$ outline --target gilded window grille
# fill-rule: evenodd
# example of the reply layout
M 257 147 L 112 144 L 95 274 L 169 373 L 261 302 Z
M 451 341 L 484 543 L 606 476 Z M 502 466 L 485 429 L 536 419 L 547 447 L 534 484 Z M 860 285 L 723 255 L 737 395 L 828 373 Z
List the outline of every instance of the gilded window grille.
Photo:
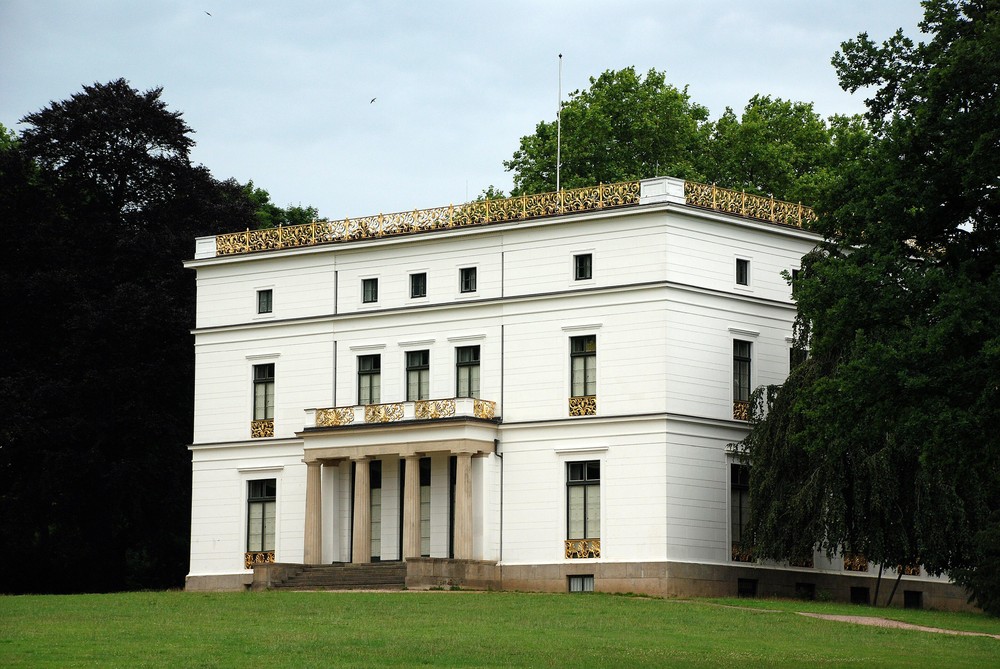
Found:
M 416 401 L 414 405 L 415 411 L 415 417 L 418 419 L 432 419 L 455 416 L 456 410 L 456 404 L 454 399 L 445 399 L 441 400 L 422 400 Z
M 252 569 L 253 565 L 258 564 L 275 563 L 275 551 L 251 551 L 245 553 L 244 560 L 244 569 Z
M 349 424 L 353 423 L 355 416 L 354 407 L 343 407 L 341 408 L 332 408 L 318 409 L 316 412 L 315 422 L 317 427 L 329 427 Z
M 908 576 L 921 576 L 921 569 L 919 565 L 898 565 L 896 569 L 898 573 Z
M 565 540 L 565 559 L 573 559 L 601 558 L 601 542 L 599 538 L 594 539 L 587 539 Z
M 745 421 L 749 421 L 749 402 L 744 400 L 734 400 L 733 405 L 733 418 L 736 420 Z
M 379 423 L 392 422 L 402 420 L 403 416 L 403 403 L 391 403 L 389 404 L 373 404 L 365 405 L 365 423 Z
M 274 437 L 274 419 L 262 419 L 260 420 L 251 420 L 251 438 L 259 438 Z
M 578 396 L 569 398 L 569 416 L 583 416 L 596 415 L 596 396 Z
M 863 554 L 849 553 L 845 553 L 843 557 L 844 571 L 867 572 L 868 570 L 868 560 Z

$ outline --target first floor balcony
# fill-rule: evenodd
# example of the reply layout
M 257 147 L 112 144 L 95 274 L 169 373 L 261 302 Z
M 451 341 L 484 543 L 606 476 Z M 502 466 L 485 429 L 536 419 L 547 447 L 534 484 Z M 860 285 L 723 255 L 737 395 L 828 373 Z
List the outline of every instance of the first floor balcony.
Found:
M 495 402 L 476 398 L 446 398 L 440 399 L 308 409 L 307 414 L 312 418 L 307 420 L 307 428 L 325 428 L 369 424 L 377 424 L 457 418 L 473 418 L 492 421 L 497 421 Z

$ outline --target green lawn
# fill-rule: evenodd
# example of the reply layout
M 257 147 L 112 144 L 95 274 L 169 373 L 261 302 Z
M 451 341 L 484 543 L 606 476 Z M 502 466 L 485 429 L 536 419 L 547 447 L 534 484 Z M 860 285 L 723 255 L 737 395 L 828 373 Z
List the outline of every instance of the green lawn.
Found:
M 1000 640 L 986 637 L 964 637 L 867 627 L 796 616 L 796 610 L 863 615 L 885 615 L 917 624 L 1000 634 L 1000 620 L 973 615 L 915 611 L 890 611 L 831 604 L 742 600 L 684 601 L 596 594 L 590 595 L 450 592 L 350 593 L 198 593 L 168 592 L 103 595 L 0 597 L 0 667 L 146 666 L 197 667 L 293 667 L 450 666 L 600 667 L 729 666 L 987 667 L 1000 665 Z M 744 610 L 726 605 L 755 606 L 779 611 Z

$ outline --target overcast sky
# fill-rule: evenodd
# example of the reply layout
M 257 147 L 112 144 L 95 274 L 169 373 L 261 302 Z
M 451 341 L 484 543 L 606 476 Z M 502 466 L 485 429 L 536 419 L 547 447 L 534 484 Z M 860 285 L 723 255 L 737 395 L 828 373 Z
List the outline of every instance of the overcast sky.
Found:
M 558 53 L 563 53 L 562 88 L 565 98 L 605 70 L 634 66 L 642 72 L 655 67 L 718 117 L 728 106 L 740 111 L 754 93 L 813 102 L 821 115 L 863 112 L 864 96 L 841 92 L 829 60 L 841 42 L 865 31 L 880 42 L 900 27 L 913 37 L 922 12 L 917 0 L 737 0 L 434 2 L 283 0 L 0 0 L 0 123 L 17 130 L 20 117 L 81 90 L 82 85 L 124 77 L 140 90 L 163 86 L 162 99 L 195 130 L 193 158 L 221 179 L 232 177 L 267 189 L 277 204 L 315 205 L 324 217 L 338 218 L 458 203 L 475 196 L 490 184 L 509 191 L 512 176 L 502 166 L 539 121 L 555 119 L 558 95 Z

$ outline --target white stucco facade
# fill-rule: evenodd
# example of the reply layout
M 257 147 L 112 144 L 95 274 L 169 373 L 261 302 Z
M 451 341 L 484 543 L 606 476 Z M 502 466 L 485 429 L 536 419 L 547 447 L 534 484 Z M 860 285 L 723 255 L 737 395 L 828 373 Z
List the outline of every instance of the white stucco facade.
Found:
M 783 382 L 789 370 L 794 303 L 785 277 L 820 239 L 805 230 L 687 205 L 679 179 L 644 181 L 637 205 L 528 220 L 216 257 L 214 238 L 198 240 L 196 258 L 186 264 L 197 272 L 196 370 L 190 587 L 247 582 L 248 481 L 275 480 L 272 560 L 280 563 L 353 561 L 357 463 L 378 461 L 382 477 L 375 529 L 380 560 L 404 559 L 404 458 L 429 458 L 429 501 L 420 512 L 424 536 L 421 553 L 432 558 L 457 557 L 500 564 L 514 585 L 551 590 L 569 574 L 607 574 L 609 583 L 625 582 L 609 565 L 628 565 L 631 580 L 646 565 L 692 565 L 708 569 L 734 566 L 730 444 L 745 436 L 746 422 L 734 418 L 734 340 L 750 343 L 750 387 Z M 449 419 L 414 419 L 415 404 L 407 401 L 407 353 L 427 351 L 427 398 L 458 398 L 457 348 L 479 346 L 479 399 L 494 403 L 493 419 L 459 408 Z M 569 465 L 599 462 L 598 502 L 588 509 L 600 557 L 569 557 Z M 356 422 L 318 427 L 316 409 L 359 407 L 359 360 L 378 355 L 381 404 L 403 403 L 403 419 L 385 422 Z M 593 336 L 596 377 L 592 415 L 571 415 L 573 340 Z M 255 367 L 273 364 L 273 436 L 251 438 Z M 470 511 L 471 555 L 455 554 L 455 472 L 462 453 L 471 453 L 471 490 L 460 503 Z M 804 575 L 842 572 L 844 566 L 818 555 Z M 307 494 L 307 461 L 319 466 L 318 487 Z M 258 313 L 258 291 L 271 291 L 271 313 Z M 411 275 L 426 274 L 424 295 L 412 296 Z M 475 268 L 475 289 L 463 291 L 462 269 Z M 578 276 L 576 256 L 590 256 L 590 276 Z M 366 280 L 377 279 L 377 300 L 365 302 Z M 670 575 L 659 575 L 660 591 L 679 593 L 663 584 Z M 530 568 L 548 575 L 532 582 Z M 738 283 L 738 265 L 747 281 Z

